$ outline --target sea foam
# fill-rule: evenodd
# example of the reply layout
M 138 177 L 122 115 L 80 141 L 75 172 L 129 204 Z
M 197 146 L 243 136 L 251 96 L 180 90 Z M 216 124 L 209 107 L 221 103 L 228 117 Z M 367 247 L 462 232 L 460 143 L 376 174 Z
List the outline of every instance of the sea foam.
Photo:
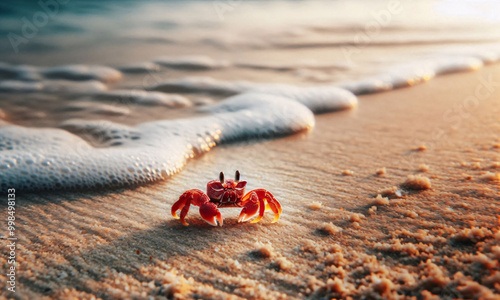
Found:
M 187 119 L 160 121 L 145 123 L 132 127 L 105 121 L 69 120 L 60 125 L 62 129 L 36 128 L 28 128 L 3 123 L 0 129 L 0 190 L 15 186 L 17 190 L 28 191 L 45 189 L 92 188 L 105 186 L 137 184 L 162 179 L 179 171 L 188 159 L 209 150 L 217 144 L 245 139 L 274 137 L 290 134 L 313 127 L 315 122 L 312 110 L 321 110 L 331 105 L 323 102 L 336 101 L 325 97 L 321 100 L 304 97 L 300 101 L 281 96 L 256 92 L 250 92 L 231 97 L 205 111 L 211 111 L 210 115 Z M 339 91 L 342 95 L 351 97 L 351 93 Z
M 153 60 L 153 62 L 165 67 L 177 69 L 190 70 L 204 70 L 225 68 L 231 65 L 229 61 L 223 60 L 216 60 L 210 57 L 206 56 L 190 56 L 172 57 L 162 56 L 164 57 L 159 57 Z
M 344 89 L 329 85 L 306 87 L 302 87 L 285 84 L 278 84 L 258 83 L 246 81 L 228 81 L 218 80 L 208 77 L 190 77 L 182 79 L 166 81 L 156 84 L 148 89 L 170 92 L 201 93 L 220 95 L 231 95 L 246 92 L 256 92 L 266 94 L 286 97 L 297 101 L 307 106 L 314 112 L 318 113 L 338 110 L 352 108 L 357 105 L 357 98 L 350 92 Z
M 173 108 L 178 107 L 185 107 L 192 106 L 192 102 L 187 97 L 176 94 L 170 94 L 159 92 L 155 92 L 139 90 L 111 90 L 107 91 L 98 91 L 94 93 L 86 93 L 93 98 L 99 100 L 104 100 L 127 104 L 148 105 L 164 106 Z
M 128 90 L 107 90 L 107 86 L 103 83 L 118 79 L 120 73 L 108 72 L 101 69 L 71 67 L 38 69 L 30 66 L 18 66 L 0 65 L 0 76 L 18 78 L 0 81 L 0 91 L 13 93 L 24 92 L 71 92 L 88 96 L 93 100 L 114 100 L 127 97 L 132 103 L 171 106 L 187 106 L 193 103 L 183 96 L 164 92 L 211 94 L 230 97 L 213 105 L 205 105 L 198 110 L 201 114 L 195 118 L 149 122 L 132 127 L 106 121 L 68 120 L 61 124 L 59 129 L 21 127 L 4 122 L 0 122 L 0 189 L 14 186 L 23 191 L 46 189 L 71 188 L 91 188 L 104 186 L 136 184 L 162 179 L 179 171 L 190 158 L 209 150 L 217 144 L 228 143 L 237 140 L 278 137 L 314 127 L 314 114 L 356 107 L 358 101 L 355 95 L 385 91 L 410 86 L 427 81 L 438 75 L 454 72 L 475 70 L 488 63 L 498 61 L 500 52 L 496 47 L 492 50 L 433 56 L 421 60 L 390 67 L 378 75 L 353 81 L 306 87 L 282 84 L 219 80 L 208 77 L 190 77 L 165 81 L 149 87 L 148 91 Z M 120 111 L 104 107 L 96 113 L 126 115 L 127 111 Z M 185 62 L 184 68 L 189 64 L 212 65 L 209 61 Z M 76 106 L 67 109 L 91 109 L 92 103 Z M 60 76 L 66 80 L 51 80 Z M 79 81 L 85 79 L 98 79 L 91 81 Z
M 151 62 L 139 62 L 141 63 L 136 63 L 123 66 L 119 68 L 119 70 L 125 73 L 142 73 L 157 72 L 160 70 L 160 66 L 158 64 Z
M 78 80 L 76 81 L 87 80 L 95 80 L 103 82 L 115 82 L 122 78 L 122 72 L 110 67 L 95 65 L 67 65 L 51 67 L 40 67 L 25 65 L 16 66 L 4 63 L 0 63 L 0 75 L 8 79 L 19 80 L 26 80 L 33 81 L 45 79 Z
M 437 55 L 424 59 L 413 61 L 391 66 L 387 71 L 383 72 L 378 75 L 361 79 L 338 83 L 335 85 L 348 90 L 357 95 L 374 93 L 387 91 L 399 88 L 411 86 L 425 82 L 439 75 L 459 72 L 472 71 L 479 69 L 487 63 L 491 63 L 495 59 L 499 59 L 500 55 L 496 56 L 495 54 L 500 54 L 500 51 L 496 52 L 493 51 L 489 52 L 481 52 L 477 55 Z
M 82 81 L 56 80 L 28 81 L 12 80 L 0 81 L 0 92 L 17 93 L 30 93 L 34 92 L 49 93 L 70 93 L 74 94 L 89 93 L 93 93 L 106 90 L 107 86 L 101 82 L 96 80 Z

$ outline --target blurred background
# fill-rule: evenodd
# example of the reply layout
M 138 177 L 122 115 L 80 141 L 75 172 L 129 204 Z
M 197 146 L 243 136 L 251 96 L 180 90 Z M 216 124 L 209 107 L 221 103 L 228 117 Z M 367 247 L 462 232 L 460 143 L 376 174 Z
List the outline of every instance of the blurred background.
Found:
M 296 53 L 304 60 L 315 60 L 333 62 L 346 65 L 358 64 L 367 69 L 380 62 L 400 62 L 451 46 L 464 48 L 485 43 L 497 42 L 500 37 L 500 2 L 493 0 L 434 0 L 412 1 L 400 0 L 306 1 L 125 1 L 42 0 L 38 1 L 1 1 L 0 6 L 0 55 L 2 61 L 15 64 L 49 65 L 75 63 L 118 65 L 147 60 L 160 55 L 208 54 L 217 58 L 237 59 L 247 61 L 282 61 L 297 60 Z

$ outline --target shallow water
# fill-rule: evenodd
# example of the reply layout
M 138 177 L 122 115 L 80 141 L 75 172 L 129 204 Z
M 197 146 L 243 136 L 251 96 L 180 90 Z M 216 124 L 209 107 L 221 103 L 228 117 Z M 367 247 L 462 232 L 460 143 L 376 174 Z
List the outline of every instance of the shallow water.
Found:
M 87 1 L 53 5 L 47 8 L 4 3 L 1 32 L 7 42 L 0 45 L 0 109 L 0 189 L 15 186 L 23 190 L 82 188 L 135 184 L 163 179 L 179 171 L 189 159 L 209 150 L 217 144 L 279 137 L 311 129 L 315 122 L 313 113 L 325 113 L 358 107 L 356 95 L 386 91 L 425 82 L 439 75 L 462 71 L 470 71 L 500 60 L 498 3 L 491 1 L 470 2 L 434 1 L 352 1 L 348 2 L 296 1 L 195 1 L 143 2 Z

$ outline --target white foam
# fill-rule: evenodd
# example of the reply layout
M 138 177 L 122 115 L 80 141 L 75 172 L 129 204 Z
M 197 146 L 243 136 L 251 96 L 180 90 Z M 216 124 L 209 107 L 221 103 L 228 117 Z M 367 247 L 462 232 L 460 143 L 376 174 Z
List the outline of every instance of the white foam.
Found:
M 232 95 L 240 93 L 255 87 L 255 83 L 244 81 L 227 81 L 219 80 L 209 77 L 197 77 L 193 76 L 184 78 L 164 81 L 147 88 L 149 90 L 168 92 L 193 93 L 205 93 L 225 95 Z
M 109 67 L 93 65 L 64 65 L 66 66 L 61 66 L 46 68 L 41 69 L 41 73 L 47 78 L 55 79 L 78 80 L 96 80 L 104 82 L 113 82 L 121 79 L 122 75 L 118 70 Z
M 122 72 L 129 73 L 143 73 L 156 72 L 160 70 L 160 66 L 158 64 L 151 62 L 140 62 L 142 63 L 137 63 L 124 66 L 119 68 Z
M 279 84 L 257 83 L 245 81 L 226 81 L 218 80 L 208 77 L 189 77 L 184 79 L 167 81 L 156 85 L 149 89 L 156 90 L 173 91 L 193 93 L 204 93 L 228 95 L 237 94 L 245 92 L 256 92 L 265 94 L 281 96 L 298 101 L 305 105 L 315 112 L 325 112 L 351 108 L 357 106 L 357 99 L 350 91 L 329 85 L 308 87 L 302 87 L 285 84 Z
M 154 105 L 170 107 L 184 107 L 193 106 L 190 100 L 184 96 L 176 94 L 170 94 L 159 92 L 154 92 L 139 90 L 111 90 L 91 94 L 92 97 L 101 100 L 109 100 L 127 104 L 130 103 L 141 105 Z
M 201 39 L 194 43 L 201 43 L 214 46 L 220 49 L 232 50 L 244 48 L 259 49 L 264 49 L 268 48 L 272 46 L 272 42 L 258 37 L 247 35 L 241 36 L 237 36 L 233 34 L 224 34 L 224 32 L 218 32 L 217 36 L 199 38 Z
M 90 93 L 107 90 L 107 86 L 101 82 L 96 80 L 82 81 L 57 80 L 56 80 L 45 80 L 40 82 L 43 87 L 43 92 L 52 93 L 73 93 L 77 94 L 84 93 Z
M 473 57 L 464 56 L 455 56 L 457 57 L 441 58 L 435 61 L 435 71 L 438 75 L 458 72 L 469 71 L 473 71 L 483 67 L 484 63 L 481 59 Z
M 189 70 L 204 70 L 225 68 L 230 66 L 229 61 L 221 60 L 216 60 L 207 56 L 192 56 L 174 57 L 170 57 L 165 56 L 154 59 L 153 61 L 158 64 L 165 67 L 178 69 Z
M 411 86 L 425 82 L 439 75 L 458 72 L 473 71 L 482 67 L 485 63 L 480 57 L 488 61 L 495 58 L 493 54 L 489 53 L 488 55 L 469 56 L 457 55 L 435 55 L 428 58 L 392 66 L 389 70 L 376 76 L 366 78 L 362 79 L 338 83 L 337 86 L 348 90 L 357 95 L 374 93 L 388 91 L 394 89 Z
M 156 85 L 152 89 L 180 90 L 186 92 L 202 92 L 227 95 L 243 93 L 257 93 L 278 96 L 297 101 L 301 103 L 316 113 L 320 113 L 352 108 L 356 106 L 358 102 L 356 96 L 344 89 L 329 85 L 306 87 L 302 87 L 285 84 L 277 84 L 257 83 L 245 81 L 234 81 L 234 82 L 218 80 L 208 77 L 189 77 L 183 79 L 170 81 Z M 213 107 L 207 107 L 206 110 L 213 110 Z M 220 104 L 222 108 L 227 101 Z
M 0 63 L 0 72 L 6 75 L 9 79 L 26 80 L 42 80 L 43 78 L 50 79 L 73 80 L 95 80 L 103 82 L 113 82 L 119 80 L 122 76 L 121 72 L 110 67 L 94 65 L 68 65 L 44 68 L 40 67 L 25 65 L 18 65 L 16 66 L 3 63 Z
M 77 102 L 75 103 L 70 103 L 66 105 L 59 109 L 59 110 L 67 112 L 76 111 L 85 111 L 91 115 L 101 115 L 116 116 L 120 116 L 129 115 L 131 111 L 129 108 L 116 105 L 111 105 L 99 103 L 89 102 Z
M 294 62 L 285 63 L 271 62 L 251 62 L 253 61 L 245 62 L 240 62 L 233 64 L 237 67 L 246 68 L 262 69 L 266 69 L 278 71 L 286 71 L 302 69 L 336 69 L 343 70 L 350 69 L 354 66 L 350 63 L 336 62 L 335 63 L 329 62 L 322 62 L 315 60 L 305 60 Z
M 209 150 L 217 143 L 226 143 L 237 139 L 260 138 L 284 135 L 310 128 L 314 125 L 314 117 L 311 111 L 298 102 L 285 98 L 266 94 L 248 93 L 229 98 L 225 102 L 226 107 L 219 107 L 216 114 L 204 117 L 169 121 L 160 121 L 140 124 L 134 128 L 105 121 L 89 121 L 75 120 L 65 122 L 62 126 L 76 134 L 60 129 L 39 129 L 10 125 L 0 126 L 0 188 L 4 189 L 14 186 L 21 191 L 68 188 L 89 188 L 116 185 L 126 185 L 159 180 L 179 171 L 189 158 Z M 80 135 L 91 140 L 91 144 L 75 134 Z
M 269 84 L 250 90 L 253 92 L 257 92 L 284 97 L 290 99 L 296 100 L 306 106 L 315 113 L 322 113 L 346 109 L 350 109 L 356 107 L 358 102 L 357 97 L 347 90 L 332 86 L 325 86 L 303 87 L 293 86 L 285 84 Z
M 458 48 L 449 48 L 437 51 L 437 55 L 449 57 L 451 56 L 468 57 L 473 57 L 481 60 L 484 64 L 488 64 L 495 63 L 500 61 L 500 45 L 496 44 L 486 44 L 488 45 L 476 46 L 465 46 Z
M 320 86 L 302 87 L 286 84 L 257 83 L 248 81 L 228 81 L 205 77 L 190 77 L 162 82 L 148 89 L 155 91 L 121 90 L 106 91 L 106 86 L 100 81 L 72 81 L 44 80 L 33 82 L 6 80 L 0 82 L 0 90 L 18 92 L 75 92 L 101 100 L 127 99 L 133 103 L 172 106 L 184 106 L 192 104 L 185 96 L 161 93 L 157 91 L 217 94 L 233 96 L 214 105 L 207 105 L 199 110 L 209 115 L 197 118 L 150 122 L 131 127 L 105 121 L 70 120 L 61 124 L 61 129 L 38 129 L 16 126 L 0 122 L 0 189 L 15 186 L 24 191 L 53 188 L 87 188 L 103 186 L 134 184 L 162 179 L 180 170 L 189 158 L 209 150 L 219 143 L 228 143 L 235 140 L 281 136 L 310 128 L 314 125 L 314 112 L 319 113 L 355 107 L 358 103 L 355 94 L 380 92 L 421 83 L 441 74 L 474 70 L 499 58 L 499 52 L 492 51 L 486 52 L 437 55 L 413 62 L 391 67 L 379 75 L 354 81 Z M 0 65 L 0 73 L 9 75 L 30 77 L 29 73 L 48 75 L 28 67 L 16 67 L 12 70 L 9 66 Z M 100 113 L 109 114 L 126 112 L 104 107 Z M 70 73 L 62 69 L 53 72 L 51 76 Z M 74 106 L 75 109 L 91 109 L 91 103 L 86 106 Z M 82 79 L 76 74 L 72 79 Z
M 19 93 L 41 92 L 46 93 L 91 93 L 99 91 L 103 91 L 108 88 L 101 82 L 93 80 L 89 81 L 78 81 L 56 80 L 45 80 L 37 82 L 13 80 L 0 81 L 0 92 Z

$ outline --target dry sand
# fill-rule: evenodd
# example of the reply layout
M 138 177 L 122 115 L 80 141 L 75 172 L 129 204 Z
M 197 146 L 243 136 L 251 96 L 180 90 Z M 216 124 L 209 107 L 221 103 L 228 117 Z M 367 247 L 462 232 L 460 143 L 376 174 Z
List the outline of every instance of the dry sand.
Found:
M 499 180 L 500 104 L 500 86 L 495 87 L 473 107 L 464 102 L 481 84 L 480 78 L 490 78 L 500 83 L 500 66 L 491 66 L 474 73 L 454 74 L 435 79 L 424 85 L 375 95 L 361 96 L 358 110 L 317 116 L 317 126 L 310 132 L 281 139 L 249 144 L 220 147 L 190 162 L 181 173 L 164 182 L 128 189 L 86 193 L 66 192 L 17 195 L 19 284 L 15 298 L 100 298 L 107 299 L 138 298 L 280 299 L 381 298 L 453 299 L 458 298 L 495 299 L 500 291 L 500 184 Z M 194 207 L 187 216 L 190 226 L 185 227 L 169 215 L 170 207 L 184 190 L 195 188 L 204 189 L 206 182 L 216 178 L 220 171 L 232 173 L 238 168 L 250 188 L 267 188 L 282 203 L 283 213 L 279 222 L 271 225 L 272 212 L 257 224 L 237 224 L 238 209 L 223 209 L 224 227 L 213 227 L 202 221 Z M 402 197 L 388 196 L 388 204 L 372 207 L 377 191 L 393 187 L 401 188 Z M 419 189 L 419 185 L 403 185 L 409 175 L 430 180 L 430 188 Z M 1 274 L 6 274 L 6 254 L 0 257 Z M 429 167 L 427 173 L 421 174 L 423 164 Z M 6 275 L 0 275 L 1 285 L 5 284 Z M 351 176 L 342 175 L 348 169 Z

